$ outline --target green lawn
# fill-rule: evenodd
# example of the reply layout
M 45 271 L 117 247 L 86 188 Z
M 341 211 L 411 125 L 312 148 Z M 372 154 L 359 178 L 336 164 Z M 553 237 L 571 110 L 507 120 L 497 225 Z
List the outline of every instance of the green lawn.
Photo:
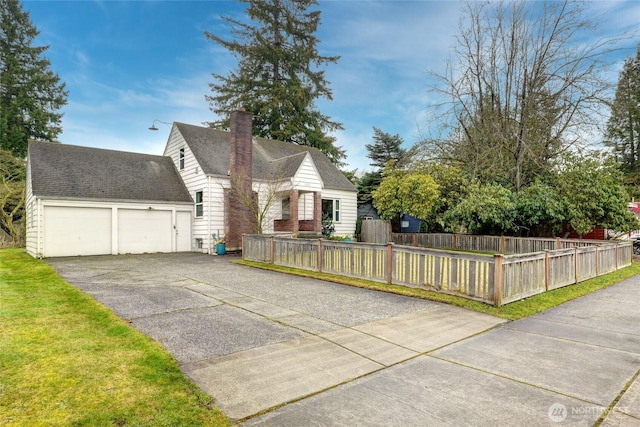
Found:
M 0 425 L 17 426 L 230 426 L 230 421 L 214 405 L 213 400 L 182 374 L 174 358 L 153 340 L 132 328 L 108 309 L 57 276 L 51 267 L 18 249 L 3 249 L 0 253 Z
M 554 290 L 496 308 L 484 303 L 462 297 L 426 290 L 394 285 L 331 274 L 291 268 L 262 263 L 246 261 L 237 261 L 237 263 L 248 266 L 313 278 L 364 288 L 442 302 L 489 314 L 511 320 L 517 320 L 546 310 L 568 301 L 619 282 L 640 273 L 640 262 L 635 262 L 630 266 L 596 278 L 573 285 Z

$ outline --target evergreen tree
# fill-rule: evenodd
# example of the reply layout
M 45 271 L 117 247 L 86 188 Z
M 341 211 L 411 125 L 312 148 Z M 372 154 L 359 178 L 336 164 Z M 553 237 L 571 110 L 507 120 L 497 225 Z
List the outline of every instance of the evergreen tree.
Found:
M 0 0 L 0 148 L 11 151 L 15 156 L 26 157 L 28 141 L 30 138 L 54 141 L 62 130 L 60 122 L 63 114 L 57 111 L 68 102 L 64 83 L 60 82 L 59 76 L 50 69 L 50 61 L 42 55 L 49 46 L 32 46 L 39 32 L 30 20 L 29 13 L 25 11 L 18 0 Z
M 372 194 L 379 186 L 382 180 L 382 173 L 384 168 L 388 166 L 392 168 L 400 167 L 407 159 L 407 152 L 401 146 L 404 140 L 398 135 L 392 135 L 374 127 L 373 144 L 364 144 L 368 151 L 367 157 L 372 160 L 370 165 L 377 169 L 367 172 L 361 177 L 357 185 L 358 191 L 358 202 L 360 205 L 372 202 Z
M 635 58 L 627 58 L 620 74 L 614 101 L 611 110 L 611 115 L 608 122 L 605 143 L 610 146 L 625 176 L 625 182 L 629 185 L 629 189 L 632 194 L 640 196 L 640 44 Z
M 254 135 L 318 148 L 338 165 L 345 156 L 344 151 L 334 145 L 335 138 L 327 134 L 342 128 L 342 124 L 335 122 L 315 108 L 314 100 L 318 98 L 333 99 L 321 66 L 337 62 L 339 57 L 320 56 L 317 49 L 318 40 L 314 35 L 320 23 L 320 11 L 310 11 L 310 7 L 318 5 L 317 0 L 238 0 L 249 4 L 246 13 L 252 23 L 245 23 L 230 17 L 221 17 L 233 25 L 233 40 L 229 41 L 206 31 L 206 37 L 224 47 L 238 58 L 238 68 L 226 76 L 212 74 L 216 82 L 209 84 L 213 95 L 207 95 L 211 110 L 222 119 L 209 125 L 227 127 L 229 114 L 241 106 L 254 115 L 253 127 Z
M 356 185 L 358 190 L 358 205 L 362 205 L 368 203 L 372 203 L 372 192 L 376 190 L 379 186 L 382 180 L 382 173 L 379 171 L 368 171 L 361 176 Z
M 378 169 L 379 173 L 391 161 L 397 164 L 403 163 L 406 151 L 400 147 L 404 141 L 398 134 L 394 135 L 384 132 L 374 126 L 374 135 L 373 137 L 374 143 L 365 145 L 368 151 L 367 157 L 372 160 L 370 165 Z

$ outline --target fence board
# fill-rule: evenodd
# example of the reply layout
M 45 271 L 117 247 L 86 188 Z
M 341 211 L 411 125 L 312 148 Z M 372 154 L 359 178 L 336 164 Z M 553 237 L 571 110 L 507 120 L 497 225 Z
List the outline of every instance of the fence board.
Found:
M 503 303 L 508 303 L 540 293 L 545 292 L 546 286 L 545 262 L 546 253 L 538 253 L 519 255 L 508 255 L 503 258 Z
M 633 248 L 633 244 L 630 242 L 627 242 L 618 244 L 618 257 L 617 255 L 618 260 L 617 264 L 618 268 L 620 268 L 631 265 L 632 261 Z
M 386 281 L 387 272 L 386 263 L 386 245 L 344 243 L 331 241 L 322 241 L 322 248 L 323 271 L 330 273 L 362 278 L 366 280 L 382 281 Z
M 575 266 L 575 249 L 562 249 L 548 252 L 549 262 L 549 271 L 548 275 L 549 279 L 548 289 L 551 290 L 555 289 L 576 283 Z
M 557 240 L 555 239 L 533 238 L 505 237 L 505 243 L 504 254 L 521 254 L 539 252 L 547 250 L 556 250 Z
M 264 236 L 245 235 L 243 238 L 243 259 L 250 261 L 271 263 L 270 246 L 270 240 Z
M 296 268 L 317 270 L 317 241 L 302 239 L 294 239 L 274 238 L 274 262 L 279 265 L 287 266 Z
M 597 277 L 597 246 L 586 246 L 584 247 L 576 247 L 575 249 L 577 258 L 576 263 L 576 274 L 577 278 L 576 282 L 580 282 L 586 280 Z
M 617 256 L 616 258 L 617 247 L 613 245 L 607 245 L 598 247 L 598 275 L 602 275 L 617 270 Z
M 380 244 L 386 244 L 390 238 L 391 231 L 389 222 L 381 220 L 362 220 L 360 239 L 364 242 Z

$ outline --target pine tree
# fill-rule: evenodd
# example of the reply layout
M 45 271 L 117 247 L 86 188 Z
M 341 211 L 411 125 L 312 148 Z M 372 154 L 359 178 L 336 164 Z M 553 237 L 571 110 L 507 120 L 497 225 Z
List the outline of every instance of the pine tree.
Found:
M 640 196 L 640 44 L 636 56 L 627 59 L 620 74 L 614 101 L 611 110 L 611 115 L 608 121 L 605 143 L 610 146 L 625 176 L 625 181 L 629 186 L 632 194 Z
M 338 62 L 339 56 L 320 56 L 317 49 L 318 40 L 314 35 L 320 23 L 320 11 L 308 11 L 319 3 L 315 0 L 238 0 L 249 4 L 246 13 L 252 23 L 245 23 L 230 17 L 221 17 L 233 26 L 233 40 L 229 41 L 206 31 L 206 37 L 224 47 L 238 58 L 238 68 L 226 76 L 212 74 L 216 82 L 210 84 L 212 95 L 206 95 L 211 110 L 222 119 L 209 125 L 227 128 L 230 112 L 242 107 L 254 114 L 253 129 L 254 135 L 318 148 L 338 165 L 345 156 L 344 151 L 334 145 L 335 139 L 329 133 L 342 128 L 342 124 L 335 122 L 315 108 L 314 101 L 319 98 L 333 99 L 321 66 Z
M 0 0 L 0 148 L 10 151 L 15 155 L 22 158 L 26 156 L 29 138 L 54 141 L 62 130 L 61 123 L 62 114 L 57 111 L 68 102 L 64 83 L 60 82 L 59 76 L 50 69 L 50 61 L 42 56 L 49 46 L 32 46 L 39 32 L 30 20 L 29 13 L 25 11 L 18 0 Z
M 404 141 L 399 135 L 392 135 L 374 127 L 374 135 L 373 137 L 374 143 L 365 145 L 368 151 L 367 157 L 373 161 L 369 164 L 376 168 L 377 168 L 380 173 L 390 161 L 397 163 L 403 162 L 406 151 L 400 147 Z
M 364 144 L 368 152 L 367 156 L 371 161 L 370 165 L 377 169 L 367 172 L 361 177 L 357 185 L 358 191 L 358 203 L 361 205 L 372 201 L 372 194 L 379 186 L 382 180 L 383 171 L 385 167 L 389 166 L 394 168 L 403 166 L 403 163 L 408 159 L 407 151 L 401 147 L 403 140 L 399 135 L 392 135 L 374 127 L 373 144 Z

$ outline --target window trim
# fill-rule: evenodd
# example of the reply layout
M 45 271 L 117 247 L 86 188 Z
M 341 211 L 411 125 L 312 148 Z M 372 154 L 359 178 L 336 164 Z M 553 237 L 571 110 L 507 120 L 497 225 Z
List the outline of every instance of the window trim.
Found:
M 202 218 L 204 215 L 204 194 L 202 190 L 198 191 L 196 191 L 194 196 L 195 206 L 195 217 L 198 218 Z M 197 213 L 200 211 L 200 214 Z M 198 195 L 200 196 L 198 199 Z
M 336 223 L 340 223 L 341 221 L 341 199 L 332 199 L 328 198 L 324 199 L 323 197 L 322 202 L 324 206 L 324 202 L 331 202 L 331 210 L 332 222 Z M 324 208 L 322 211 L 323 215 L 325 214 Z
M 179 166 L 179 170 L 184 170 L 185 164 L 185 151 L 184 147 L 183 147 L 179 149 L 179 160 L 178 162 Z

